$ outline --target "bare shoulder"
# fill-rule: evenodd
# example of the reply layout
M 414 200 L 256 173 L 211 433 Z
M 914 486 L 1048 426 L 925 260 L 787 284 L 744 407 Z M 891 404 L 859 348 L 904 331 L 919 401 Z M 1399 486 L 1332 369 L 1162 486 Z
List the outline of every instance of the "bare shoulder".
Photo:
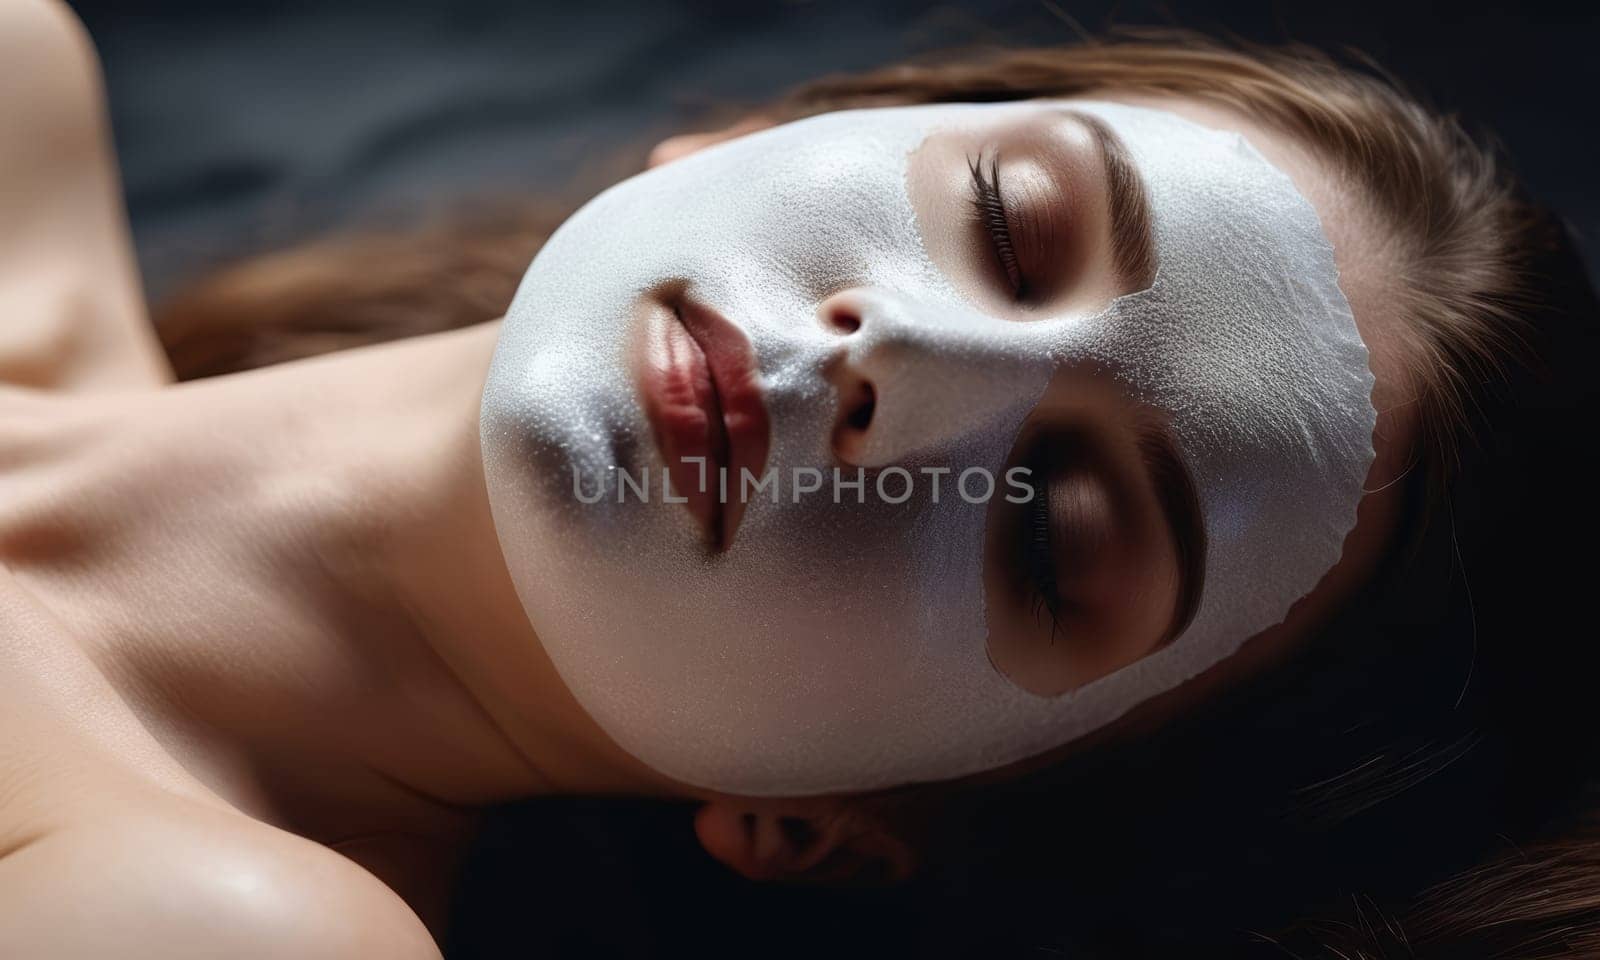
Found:
M 439 960 L 439 952 L 421 922 L 389 888 L 353 863 L 323 847 L 233 813 L 191 803 L 134 801 L 127 810 L 50 832 L 0 858 L 0 957 L 181 959 L 302 957 L 306 960 L 360 960 L 379 957 L 400 960 Z
M 391 889 L 350 860 L 316 843 L 258 822 L 230 807 L 195 781 L 147 734 L 90 662 L 7 568 L 0 563 L 0 958 L 263 958 L 439 960 L 439 953 L 419 919 Z
M 82 24 L 66 5 L 56 0 L 12 0 L 0 5 L 0 59 L 6 82 L 0 86 L 0 133 L 0 156 L 25 163 L 28 169 L 49 161 L 84 159 L 89 151 L 78 149 L 98 139 L 100 119 L 100 77 L 97 57 Z
M 88 35 L 74 13 L 58 0 L 5 0 L 0 3 L 0 304 L 7 321 L 0 325 L 0 381 L 50 389 L 159 386 L 171 378 L 146 316 L 133 257 L 111 138 L 99 61 Z
M 71 10 L 55 0 L 11 0 L 0 4 L 0 175 L 12 189 L 0 191 L 0 212 L 6 213 L 6 228 L 0 231 L 0 252 L 19 248 L 24 235 L 49 234 L 42 220 L 59 216 L 62 204 L 54 194 L 56 185 L 74 185 L 97 174 L 106 148 L 99 62 L 85 29 Z

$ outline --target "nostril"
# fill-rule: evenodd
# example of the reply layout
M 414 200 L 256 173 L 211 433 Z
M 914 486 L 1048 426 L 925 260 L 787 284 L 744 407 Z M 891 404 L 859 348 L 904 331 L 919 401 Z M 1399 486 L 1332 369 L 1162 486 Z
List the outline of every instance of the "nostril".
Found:
M 862 380 L 846 390 L 841 391 L 843 403 L 833 437 L 834 453 L 847 463 L 852 463 L 861 453 L 867 432 L 873 420 L 876 406 L 876 394 L 870 382 Z
M 807 820 L 796 817 L 780 817 L 778 821 L 778 828 L 791 851 L 798 854 L 807 851 L 818 838 L 817 832 Z
M 827 306 L 823 312 L 823 323 L 830 331 L 843 335 L 853 334 L 859 330 L 862 324 L 859 312 L 848 308 L 841 304 L 835 303 Z
M 845 419 L 845 424 L 854 431 L 863 432 L 871 425 L 875 407 L 875 391 L 870 383 L 863 381 L 858 387 Z

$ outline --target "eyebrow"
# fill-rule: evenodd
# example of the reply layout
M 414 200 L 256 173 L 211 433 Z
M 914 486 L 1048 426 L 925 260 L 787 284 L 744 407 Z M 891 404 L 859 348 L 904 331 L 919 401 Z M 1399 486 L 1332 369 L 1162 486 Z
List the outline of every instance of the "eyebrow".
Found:
M 1166 645 L 1187 627 L 1197 611 L 1206 573 L 1207 539 L 1200 502 L 1193 479 L 1166 424 L 1151 413 L 1139 416 L 1135 425 L 1137 446 L 1150 476 L 1154 491 L 1172 535 L 1178 570 L 1177 592 L 1172 622 L 1156 648 Z
M 1148 199 L 1141 179 L 1122 140 L 1099 117 L 1076 111 L 1067 111 L 1088 129 L 1095 140 L 1104 166 L 1111 223 L 1110 230 L 1114 263 L 1125 292 L 1134 292 L 1148 288 L 1154 280 L 1157 265 Z

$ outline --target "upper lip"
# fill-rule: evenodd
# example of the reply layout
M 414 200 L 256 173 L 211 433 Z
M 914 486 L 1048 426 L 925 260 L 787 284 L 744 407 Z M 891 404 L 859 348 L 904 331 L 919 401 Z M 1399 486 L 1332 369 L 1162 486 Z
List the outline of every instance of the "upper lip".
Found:
M 654 303 L 643 323 L 638 379 L 639 395 L 674 490 L 700 525 L 707 546 L 716 553 L 729 548 L 744 511 L 741 480 L 744 470 L 759 479 L 767 457 L 770 430 L 754 352 L 742 329 L 711 308 L 681 296 Z

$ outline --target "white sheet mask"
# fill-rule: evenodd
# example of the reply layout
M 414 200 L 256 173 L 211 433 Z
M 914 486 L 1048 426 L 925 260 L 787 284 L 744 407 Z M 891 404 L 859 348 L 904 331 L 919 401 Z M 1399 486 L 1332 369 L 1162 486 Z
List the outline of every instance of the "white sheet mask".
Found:
M 482 437 L 494 522 L 531 625 L 579 702 L 621 746 L 664 774 L 691 784 L 745 795 L 803 795 L 956 778 L 1043 753 L 1091 731 L 1211 666 L 1281 618 L 1339 558 L 1372 456 L 1372 375 L 1316 213 L 1288 179 L 1241 138 L 1160 111 L 1076 100 L 1066 105 L 1101 117 L 1126 145 L 1149 195 L 1160 271 L 1151 289 L 1118 299 L 1097 315 L 1016 322 L 985 315 L 955 290 L 925 252 L 907 190 L 907 159 L 932 131 L 1054 104 L 948 105 L 842 112 L 787 125 L 704 151 L 612 187 L 567 221 L 532 263 L 506 319 L 483 399 Z M 793 501 L 789 480 L 795 467 L 833 468 L 830 439 L 839 403 L 821 371 L 842 340 L 817 319 L 819 302 L 851 287 L 870 291 L 851 351 L 882 351 L 870 461 L 984 468 L 999 477 L 1021 426 L 1059 365 L 1090 360 L 1111 372 L 1137 400 L 1165 411 L 1196 485 L 1207 535 L 1206 579 L 1194 618 L 1169 644 L 1118 672 L 1056 697 L 1028 694 L 999 673 L 987 657 L 983 572 L 986 506 L 919 484 L 906 504 L 825 492 Z M 780 503 L 753 497 L 729 552 L 709 557 L 681 504 L 615 498 L 618 471 L 661 467 L 628 363 L 638 301 L 669 280 L 743 327 L 756 352 L 772 428 L 769 464 L 784 482 Z M 594 505 L 575 497 L 574 470 L 582 491 L 608 490 Z

